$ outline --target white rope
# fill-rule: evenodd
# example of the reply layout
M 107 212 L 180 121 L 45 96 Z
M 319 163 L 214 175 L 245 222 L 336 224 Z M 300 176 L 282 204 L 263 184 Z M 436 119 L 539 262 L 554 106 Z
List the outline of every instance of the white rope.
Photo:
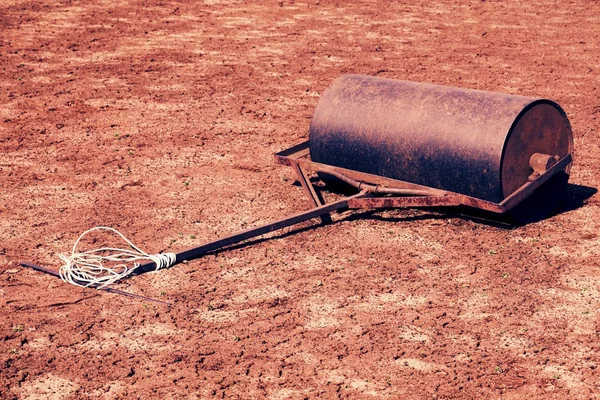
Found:
M 157 270 L 169 267 L 176 263 L 176 253 L 157 254 L 151 255 L 141 250 L 122 234 L 113 228 L 100 226 L 90 229 L 81 234 L 75 243 L 70 256 L 58 255 L 65 264 L 59 270 L 60 277 L 66 282 L 83 287 L 87 287 L 91 285 L 97 285 L 101 288 L 114 283 L 130 274 L 142 264 L 138 261 L 145 260 L 154 262 Z M 85 235 L 98 230 L 105 230 L 117 234 L 134 250 L 108 247 L 104 247 L 80 252 L 77 248 L 80 242 Z M 104 266 L 105 261 L 118 263 L 112 266 Z M 129 268 L 126 263 L 133 263 L 133 267 Z

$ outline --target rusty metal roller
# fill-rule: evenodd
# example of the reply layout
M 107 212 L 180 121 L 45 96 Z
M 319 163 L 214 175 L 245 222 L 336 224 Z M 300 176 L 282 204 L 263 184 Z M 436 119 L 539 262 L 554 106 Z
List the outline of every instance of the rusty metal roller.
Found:
M 532 165 L 546 162 L 552 157 L 561 158 L 572 152 L 573 142 L 571 127 L 564 111 L 554 101 L 498 93 L 355 75 L 347 75 L 336 79 L 323 94 L 318 104 L 310 126 L 310 153 L 313 161 L 450 191 L 497 203 L 503 200 L 535 175 Z

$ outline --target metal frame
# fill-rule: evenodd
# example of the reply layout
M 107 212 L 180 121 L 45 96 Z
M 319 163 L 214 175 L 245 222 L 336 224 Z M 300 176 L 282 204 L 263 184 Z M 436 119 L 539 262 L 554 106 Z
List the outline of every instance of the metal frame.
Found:
M 363 196 L 348 198 L 348 209 L 409 208 L 464 206 L 501 214 L 505 213 L 521 202 L 552 177 L 572 163 L 572 155 L 568 154 L 545 171 L 536 171 L 536 178 L 527 182 L 500 203 L 496 203 L 461 194 L 379 176 L 318 163 L 310 160 L 309 142 L 306 141 L 275 154 L 274 159 L 276 164 L 290 166 L 295 170 L 299 180 L 314 205 L 318 204 L 315 199 L 314 188 L 308 179 L 305 171 L 319 172 L 332 175 L 366 192 Z M 386 194 L 386 197 L 377 197 L 378 194 Z

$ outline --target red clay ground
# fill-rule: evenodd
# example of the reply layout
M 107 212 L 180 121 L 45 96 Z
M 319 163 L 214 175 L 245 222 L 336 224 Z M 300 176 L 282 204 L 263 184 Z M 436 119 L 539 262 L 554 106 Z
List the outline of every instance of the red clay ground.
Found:
M 600 68 L 600 4 L 586 0 L 559 2 L 543 0 L 507 4 L 490 1 L 341 2 L 247 1 L 3 1 L 0 7 L 0 399 L 173 398 L 237 398 L 595 398 L 599 392 L 600 214 L 595 175 L 600 171 L 598 76 Z M 342 73 L 356 73 L 550 98 L 563 105 L 574 127 L 576 157 L 566 206 L 558 216 L 512 230 L 454 216 L 413 211 L 343 214 L 332 225 L 305 230 L 128 280 L 118 288 L 172 302 L 171 307 L 68 285 L 52 277 L 17 266 L 21 259 L 58 269 L 57 254 L 68 252 L 79 233 L 95 225 L 116 227 L 149 252 L 178 251 L 237 230 L 287 216 L 308 206 L 289 169 L 272 165 L 272 154 L 304 140 L 319 94 Z

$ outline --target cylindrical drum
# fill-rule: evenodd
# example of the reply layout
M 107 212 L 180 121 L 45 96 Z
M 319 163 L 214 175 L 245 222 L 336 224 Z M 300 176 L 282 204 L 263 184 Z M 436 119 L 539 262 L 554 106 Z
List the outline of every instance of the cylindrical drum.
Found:
M 573 142 L 571 127 L 565 113 L 558 104 L 549 100 L 458 88 L 356 75 L 347 75 L 336 79 L 320 98 L 311 123 L 309 144 L 312 161 L 401 180 L 459 193 L 494 202 L 500 202 L 529 180 L 532 170 L 528 162 L 534 153 L 563 157 L 572 152 Z

